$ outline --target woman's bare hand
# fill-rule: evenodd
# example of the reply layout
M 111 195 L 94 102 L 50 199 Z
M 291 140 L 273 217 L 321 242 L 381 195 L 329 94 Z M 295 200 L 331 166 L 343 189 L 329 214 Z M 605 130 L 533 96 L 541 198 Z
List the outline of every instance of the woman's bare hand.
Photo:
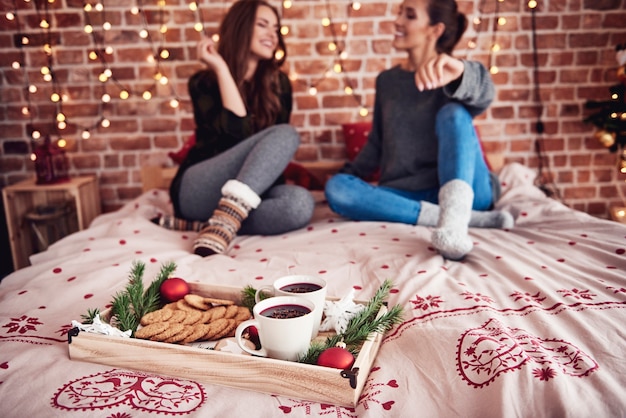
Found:
M 225 62 L 221 56 L 217 51 L 217 46 L 214 41 L 210 38 L 203 37 L 199 42 L 197 46 L 197 56 L 199 60 L 209 66 L 211 69 L 216 70 L 220 66 L 225 64 Z
M 421 91 L 435 89 L 444 86 L 460 77 L 463 73 L 464 69 L 464 65 L 463 61 L 452 57 L 446 54 L 438 54 L 436 57 L 425 62 L 416 69 L 415 76 L 415 81 L 417 88 Z

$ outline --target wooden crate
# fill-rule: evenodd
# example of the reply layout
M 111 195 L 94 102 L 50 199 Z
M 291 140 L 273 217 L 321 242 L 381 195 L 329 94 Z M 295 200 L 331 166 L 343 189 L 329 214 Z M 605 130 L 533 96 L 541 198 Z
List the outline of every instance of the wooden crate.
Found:
M 101 213 L 100 198 L 97 179 L 91 176 L 83 176 L 81 177 L 73 177 L 68 181 L 60 183 L 37 185 L 35 178 L 25 180 L 3 188 L 3 200 L 12 254 L 13 266 L 15 270 L 29 265 L 29 256 L 33 253 L 34 249 L 32 233 L 24 216 L 40 205 L 51 205 L 68 204 L 72 205 L 74 214 L 69 221 L 69 233 L 87 228 L 93 219 Z
M 71 359 L 136 370 L 236 388 L 349 407 L 356 406 L 383 338 L 380 333 L 372 333 L 361 349 L 350 371 L 306 364 L 211 350 L 131 338 L 107 336 L 79 331 L 74 328 L 68 338 L 69 355 Z M 241 288 L 196 284 L 192 284 L 191 293 L 232 300 L 240 304 Z

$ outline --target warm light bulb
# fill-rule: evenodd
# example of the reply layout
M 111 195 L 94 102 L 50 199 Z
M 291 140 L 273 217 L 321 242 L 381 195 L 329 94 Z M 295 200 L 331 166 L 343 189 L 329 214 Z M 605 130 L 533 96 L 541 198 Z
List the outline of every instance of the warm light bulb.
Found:
M 58 140 L 57 141 L 57 146 L 61 148 L 65 148 L 67 145 L 67 141 L 65 139 L 61 138 Z
M 30 93 L 36 93 L 37 91 L 37 87 L 34 85 L 30 85 L 28 89 Z
M 357 1 L 358 2 L 353 2 L 352 5 L 353 10 L 357 11 L 361 9 L 361 3 Z
M 18 61 L 14 61 L 11 66 L 12 66 L 13 69 L 19 69 L 21 66 L 19 62 Z
M 196 11 L 198 10 L 198 7 L 196 2 L 190 2 L 188 6 L 190 10 L 195 12 Z
M 317 89 L 314 87 L 310 87 L 309 90 L 309 94 L 312 95 L 316 95 L 317 93 Z
M 169 101 L 171 108 L 178 108 L 180 104 L 178 100 L 177 99 L 173 99 Z
M 275 53 L 275 59 L 277 60 L 281 60 L 285 56 L 285 52 L 282 50 L 277 50 Z
M 15 15 L 11 12 L 7 12 L 5 16 L 8 19 L 6 20 L 13 21 L 15 19 Z
M 494 65 L 495 66 L 491 66 L 489 70 L 490 73 L 495 75 L 496 74 L 499 72 L 499 68 L 498 67 Z
M 130 95 L 128 91 L 124 90 L 122 90 L 119 95 L 121 99 L 125 100 L 129 98 Z
M 498 25 L 502 26 L 506 24 L 507 21 L 506 18 L 502 17 L 499 17 L 498 20 Z
M 32 138 L 37 140 L 37 139 L 41 138 L 41 132 L 36 130 L 35 129 L 32 133 L 31 138 L 32 136 Z
M 58 113 L 56 117 L 56 120 L 60 122 L 64 121 L 66 120 L 66 116 L 62 113 Z
M 108 128 L 110 125 L 110 121 L 106 118 L 101 121 L 101 126 L 104 128 Z
M 166 49 L 165 49 L 160 52 L 160 56 L 162 59 L 166 59 L 169 58 L 170 54 L 168 50 Z
M 93 31 L 93 27 L 90 25 L 85 25 L 84 30 L 86 33 L 91 34 Z
M 149 91 L 144 91 L 144 93 L 142 95 L 143 99 L 146 100 L 150 100 L 152 97 L 152 93 Z
M 537 6 L 537 1 L 533 0 L 530 0 L 528 3 L 528 7 L 532 9 L 536 8 Z
M 283 3 L 283 7 L 286 9 L 288 9 L 292 7 L 292 1 L 289 0 L 285 0 Z
M 97 3 L 95 7 L 95 8 L 97 11 L 101 11 L 105 8 L 104 7 L 102 3 Z
M 23 115 L 25 115 L 25 116 L 30 114 L 30 111 L 28 107 L 26 106 L 22 107 L 22 111 L 21 109 Z
M 40 27 L 44 29 L 50 28 L 49 27 L 50 25 L 45 19 L 40 22 Z
M 98 56 L 97 52 L 93 51 L 92 50 L 89 54 L 89 58 L 92 60 L 96 60 L 98 57 Z
M 105 53 L 109 55 L 111 55 L 113 52 L 113 48 L 111 46 L 107 46 L 105 49 Z
M 148 34 L 147 30 L 144 29 L 139 32 L 139 36 L 143 39 L 146 39 L 148 36 Z
M 111 100 L 111 96 L 109 94 L 105 93 L 104 95 L 103 93 L 101 100 L 105 103 L 109 103 Z
M 58 93 L 54 93 L 52 94 L 51 94 L 50 98 L 52 102 L 56 102 L 55 103 L 60 101 L 60 95 Z
M 89 131 L 88 130 L 84 130 L 81 135 L 81 138 L 87 140 L 85 139 L 89 139 L 91 135 Z
M 359 111 L 360 116 L 364 117 L 368 115 L 369 112 L 368 111 L 365 107 L 361 107 Z
M 337 46 L 334 42 L 330 42 L 328 45 L 329 52 L 330 51 L 336 51 L 337 47 Z
M 348 95 L 351 95 L 353 93 L 353 89 L 349 86 L 347 86 L 344 88 L 344 92 Z
M 63 130 L 67 127 L 67 126 L 66 122 L 59 122 L 57 125 L 58 129 Z
M 169 81 L 169 79 L 165 76 L 163 76 L 159 78 L 159 83 L 162 85 L 167 85 Z
M 84 11 L 89 12 L 92 10 L 92 5 L 90 4 L 85 4 L 84 7 Z
M 202 32 L 203 28 L 202 23 L 199 22 L 194 25 L 194 30 L 198 32 Z
M 335 65 L 334 63 L 333 69 L 335 73 L 340 73 L 342 72 L 342 68 L 341 64 L 337 63 Z
M 326 17 L 322 19 L 322 22 L 321 22 L 324 27 L 328 27 L 330 24 L 330 19 Z
M 132 7 L 130 11 L 131 11 L 131 14 L 136 15 L 140 12 L 139 11 L 138 7 L 134 6 L 136 7 Z
M 112 28 L 112 24 L 109 22 L 104 22 L 102 26 L 105 31 L 107 31 L 111 29 Z
M 280 33 L 284 36 L 288 34 L 289 32 L 289 27 L 284 25 L 280 27 Z

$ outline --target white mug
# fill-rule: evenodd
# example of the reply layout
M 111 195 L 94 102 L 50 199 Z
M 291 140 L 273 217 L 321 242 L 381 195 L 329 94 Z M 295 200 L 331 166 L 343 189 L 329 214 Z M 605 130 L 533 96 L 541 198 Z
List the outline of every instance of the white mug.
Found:
M 243 322 L 238 326 L 235 332 L 235 339 L 242 350 L 251 354 L 282 360 L 295 361 L 301 356 L 307 353 L 311 343 L 311 335 L 313 327 L 313 312 L 315 307 L 312 302 L 303 298 L 279 296 L 266 299 L 256 304 L 253 309 L 254 318 Z M 260 349 L 251 349 L 243 335 L 250 326 L 256 327 L 261 345 Z M 294 312 L 301 316 L 289 317 Z
M 261 293 L 267 293 L 273 296 L 288 296 L 301 297 L 311 301 L 315 304 L 314 319 L 314 326 L 311 338 L 317 337 L 322 318 L 325 302 L 327 290 L 326 282 L 322 279 L 315 276 L 307 275 L 288 275 L 280 278 L 274 281 L 273 285 L 269 286 L 263 286 L 256 291 L 255 300 L 258 303 L 261 299 Z

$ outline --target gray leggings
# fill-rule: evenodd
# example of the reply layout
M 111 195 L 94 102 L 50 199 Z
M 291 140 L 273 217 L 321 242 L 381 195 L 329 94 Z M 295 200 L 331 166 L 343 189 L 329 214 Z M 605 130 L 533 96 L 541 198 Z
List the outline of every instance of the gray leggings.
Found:
M 245 235 L 271 235 L 280 234 L 306 226 L 311 219 L 314 207 L 314 200 L 307 189 L 294 185 L 284 185 L 272 186 L 292 159 L 299 145 L 300 137 L 294 128 L 286 124 L 281 124 L 270 127 L 257 133 L 224 152 L 212 158 L 196 164 L 188 168 L 182 177 L 179 197 L 181 214 L 188 220 L 206 221 L 210 218 L 222 195 L 221 188 L 229 179 L 236 179 L 247 185 L 262 198 L 260 205 L 251 211 L 248 217 L 243 223 L 239 233 Z

